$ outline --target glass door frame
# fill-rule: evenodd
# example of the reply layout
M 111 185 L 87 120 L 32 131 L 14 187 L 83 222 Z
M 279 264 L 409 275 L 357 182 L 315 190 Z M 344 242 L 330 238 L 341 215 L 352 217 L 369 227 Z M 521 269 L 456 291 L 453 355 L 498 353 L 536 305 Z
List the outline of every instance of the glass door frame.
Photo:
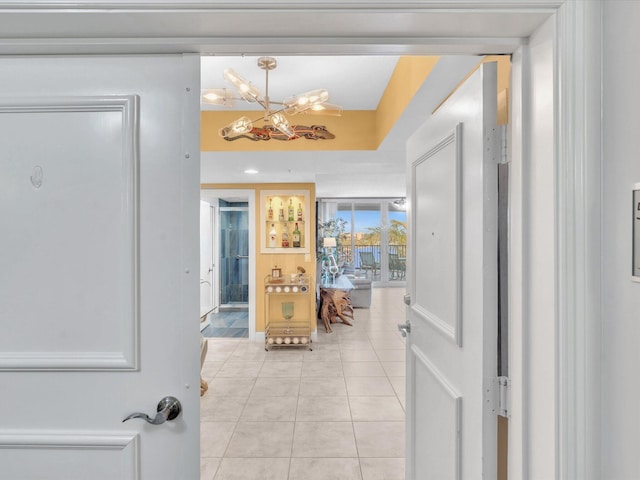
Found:
M 407 284 L 405 280 L 390 280 L 388 233 L 390 227 L 389 214 L 389 204 L 395 201 L 404 201 L 404 198 L 390 197 L 392 198 L 318 198 L 318 221 L 322 222 L 332 218 L 339 217 L 338 209 L 338 205 L 342 205 L 351 204 L 350 217 L 344 219 L 349 221 L 349 226 L 351 230 L 350 240 L 351 244 L 350 246 L 351 252 L 355 252 L 355 238 L 354 233 L 356 205 L 361 205 L 366 204 L 379 206 L 381 230 L 380 237 L 380 279 L 372 282 L 372 286 L 387 287 L 403 287 Z
M 247 212 L 247 243 L 249 240 L 249 231 L 252 227 L 249 223 L 249 210 L 248 201 L 246 206 L 239 207 L 235 206 L 231 207 L 227 206 L 218 206 L 218 226 L 216 234 L 218 235 L 217 241 L 219 246 L 220 246 L 217 258 L 218 263 L 222 263 L 222 241 L 221 237 L 223 232 L 223 214 L 229 212 Z M 220 287 L 218 293 L 218 300 L 219 310 L 226 308 L 233 308 L 235 307 L 242 308 L 246 305 L 248 309 L 249 300 L 248 295 L 246 302 L 236 302 L 228 301 L 227 303 L 223 303 L 222 294 L 222 290 L 225 285 L 226 279 L 222 279 L 223 271 L 222 264 L 218 270 L 218 284 Z M 249 274 L 249 265 L 247 261 L 247 277 Z M 246 280 L 250 283 L 252 279 L 248 278 Z M 237 261 L 241 261 L 241 258 L 236 257 Z M 225 270 L 227 275 L 230 273 Z

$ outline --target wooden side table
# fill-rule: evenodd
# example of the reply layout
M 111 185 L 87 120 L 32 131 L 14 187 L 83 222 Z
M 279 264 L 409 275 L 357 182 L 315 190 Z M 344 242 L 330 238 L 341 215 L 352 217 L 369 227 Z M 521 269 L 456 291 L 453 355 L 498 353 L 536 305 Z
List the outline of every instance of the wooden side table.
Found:
M 320 284 L 320 300 L 321 304 L 320 311 L 320 315 L 323 321 L 327 333 L 332 333 L 331 323 L 336 323 L 338 318 L 345 324 L 351 326 L 349 319 L 353 320 L 354 318 L 350 297 L 350 292 L 354 287 L 346 276 L 339 276 L 334 283 L 328 284 Z

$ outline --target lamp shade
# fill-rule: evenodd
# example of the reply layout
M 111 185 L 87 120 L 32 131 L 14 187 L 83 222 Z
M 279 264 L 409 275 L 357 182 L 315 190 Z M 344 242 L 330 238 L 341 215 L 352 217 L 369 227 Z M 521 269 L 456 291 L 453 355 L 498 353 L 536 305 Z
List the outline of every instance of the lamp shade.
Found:
M 342 116 L 342 107 L 338 105 L 331 104 L 325 103 L 314 105 L 310 108 L 302 112 L 303 114 L 308 115 L 336 116 Z
M 255 87 L 241 76 L 231 69 L 226 69 L 223 74 L 225 79 L 231 83 L 237 90 L 240 95 L 247 101 L 252 103 L 257 101 L 261 96 L 260 90 Z
M 222 106 L 229 107 L 233 106 L 234 102 L 234 98 L 232 92 L 224 88 L 218 89 L 208 89 L 203 91 L 202 95 L 202 99 L 203 103 Z
M 284 107 L 287 114 L 294 114 L 302 112 L 321 104 L 327 101 L 329 97 L 328 91 L 325 89 L 319 89 L 301 94 L 284 100 Z
M 333 237 L 327 237 L 323 239 L 323 246 L 326 247 L 335 247 L 337 246 L 336 239 Z
M 243 116 L 228 125 L 224 127 L 219 130 L 219 135 L 224 138 L 225 137 L 231 137 L 242 134 L 247 133 L 251 131 L 253 127 L 251 120 L 247 117 Z
M 274 113 L 271 117 L 274 126 L 288 137 L 291 138 L 295 136 L 294 132 L 286 118 L 280 113 Z

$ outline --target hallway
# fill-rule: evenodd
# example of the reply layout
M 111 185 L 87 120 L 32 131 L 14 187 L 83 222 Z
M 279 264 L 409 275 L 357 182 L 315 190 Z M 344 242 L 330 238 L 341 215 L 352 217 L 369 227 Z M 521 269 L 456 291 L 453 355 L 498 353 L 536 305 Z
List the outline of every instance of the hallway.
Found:
M 266 353 L 261 343 L 251 344 L 248 339 L 210 338 L 208 354 L 203 369 L 203 375 L 210 388 L 201 400 L 201 480 L 329 480 L 404 480 L 404 451 L 405 357 L 404 342 L 395 324 L 404 322 L 403 288 L 374 288 L 371 309 L 355 309 L 354 327 L 334 324 L 334 333 L 326 334 L 320 320 L 317 339 L 311 351 L 300 349 L 275 349 Z

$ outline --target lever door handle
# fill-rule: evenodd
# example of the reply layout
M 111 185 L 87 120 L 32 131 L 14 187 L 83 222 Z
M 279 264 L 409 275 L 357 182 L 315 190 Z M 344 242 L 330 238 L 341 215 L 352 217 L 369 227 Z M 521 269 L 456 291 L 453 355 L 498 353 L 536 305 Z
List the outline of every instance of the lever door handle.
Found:
M 156 425 L 162 424 L 169 420 L 173 420 L 178 417 L 181 412 L 182 408 L 181 404 L 177 398 L 170 396 L 166 396 L 157 404 L 157 412 L 154 419 L 143 413 L 134 413 L 126 417 L 122 422 L 125 422 L 134 418 L 141 418 L 151 424 Z
M 398 324 L 397 327 L 398 329 L 401 333 L 402 337 L 407 337 L 407 333 L 408 335 L 411 331 L 411 325 L 408 323 L 404 323 L 406 324 Z

